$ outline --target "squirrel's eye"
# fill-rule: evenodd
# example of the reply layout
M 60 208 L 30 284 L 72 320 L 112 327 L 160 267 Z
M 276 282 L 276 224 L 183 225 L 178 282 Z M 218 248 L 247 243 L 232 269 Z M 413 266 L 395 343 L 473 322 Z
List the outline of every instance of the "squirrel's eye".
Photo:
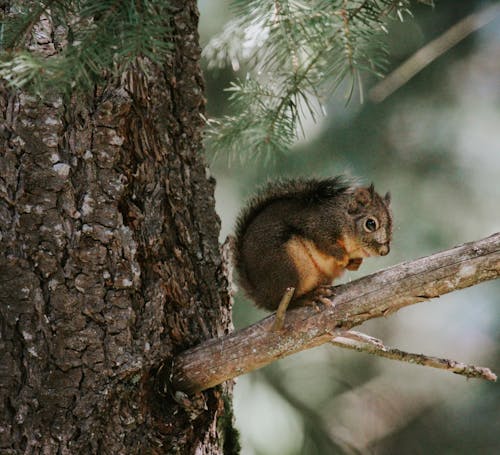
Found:
M 365 222 L 364 227 L 367 232 L 374 232 L 376 229 L 377 231 L 378 225 L 377 220 L 373 218 L 368 218 Z

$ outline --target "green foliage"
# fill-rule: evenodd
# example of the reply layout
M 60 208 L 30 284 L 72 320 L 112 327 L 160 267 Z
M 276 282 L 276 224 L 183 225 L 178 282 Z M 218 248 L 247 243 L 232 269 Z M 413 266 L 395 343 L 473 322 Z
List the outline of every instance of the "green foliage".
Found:
M 362 99 L 362 78 L 363 73 L 382 74 L 387 63 L 387 54 L 383 39 L 387 31 L 385 23 L 396 18 L 403 21 L 403 15 L 408 13 L 409 0 L 319 0 L 309 1 L 287 0 L 234 1 L 236 17 L 220 35 L 211 40 L 203 52 L 211 67 L 230 64 L 235 71 L 244 68 L 249 74 L 229 87 L 232 114 L 209 122 L 208 134 L 209 144 L 215 153 L 229 153 L 229 160 L 242 158 L 241 148 L 252 150 L 255 154 L 268 159 L 287 150 L 303 129 L 302 120 L 306 113 L 315 119 L 322 114 L 322 105 L 342 83 L 349 81 L 347 100 L 351 97 L 357 85 Z
M 120 74 L 140 58 L 146 58 L 158 63 L 172 47 L 166 2 L 159 0 L 125 1 L 120 0 L 47 0 L 43 2 L 14 2 L 9 14 L 2 18 L 0 40 L 0 76 L 16 87 L 30 86 L 40 93 L 53 88 L 60 90 L 88 89 L 101 77 Z M 47 50 L 42 56 L 30 51 L 30 44 L 44 34 L 47 30 L 54 30 L 54 48 Z

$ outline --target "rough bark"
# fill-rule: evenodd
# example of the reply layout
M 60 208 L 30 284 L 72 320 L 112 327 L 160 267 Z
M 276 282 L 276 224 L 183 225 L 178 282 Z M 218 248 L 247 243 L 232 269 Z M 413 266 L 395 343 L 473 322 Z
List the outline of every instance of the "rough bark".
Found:
M 218 245 L 219 221 L 214 211 L 213 184 L 201 152 L 203 84 L 200 72 L 196 1 L 169 2 L 165 15 L 171 21 L 174 50 L 162 68 L 142 60 L 147 76 L 139 68 L 95 88 L 95 92 L 66 101 L 55 95 L 42 99 L 0 85 L 0 422 L 0 453 L 66 454 L 222 453 L 225 435 L 230 435 L 229 405 L 228 387 L 210 390 L 195 404 L 156 387 L 159 367 L 190 346 L 227 333 L 230 327 L 229 297 Z M 29 48 L 50 58 L 57 53 L 53 26 L 49 17 L 36 26 Z
M 173 381 L 176 388 L 192 393 L 212 387 L 226 380 L 259 368 L 285 356 L 329 342 L 337 335 L 372 318 L 385 316 L 406 306 L 420 302 L 500 276 L 500 232 L 490 237 L 407 263 L 401 264 L 341 286 L 333 287 L 334 295 L 330 304 L 323 307 L 306 306 L 288 311 L 281 331 L 274 330 L 275 316 L 270 316 L 259 322 L 222 338 L 207 341 L 181 354 L 175 359 Z

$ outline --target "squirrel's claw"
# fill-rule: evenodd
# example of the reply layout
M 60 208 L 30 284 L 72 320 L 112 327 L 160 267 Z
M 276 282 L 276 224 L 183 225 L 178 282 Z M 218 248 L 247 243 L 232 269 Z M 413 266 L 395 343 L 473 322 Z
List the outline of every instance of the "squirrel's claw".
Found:
M 322 285 L 310 292 L 310 296 L 308 302 L 309 304 L 313 305 L 318 312 L 320 311 L 316 304 L 321 303 L 324 305 L 331 306 L 336 304 L 332 301 L 336 294 L 333 287 L 328 285 Z

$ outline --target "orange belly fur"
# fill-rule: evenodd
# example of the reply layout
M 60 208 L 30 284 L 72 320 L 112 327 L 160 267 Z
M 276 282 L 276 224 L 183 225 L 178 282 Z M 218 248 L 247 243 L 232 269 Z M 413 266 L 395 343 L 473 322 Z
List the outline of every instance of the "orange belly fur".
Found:
M 294 296 L 301 296 L 311 291 L 321 285 L 329 284 L 343 273 L 349 260 L 347 253 L 344 259 L 340 261 L 318 249 L 314 242 L 295 236 L 286 243 L 287 252 L 299 274 L 299 282 Z

